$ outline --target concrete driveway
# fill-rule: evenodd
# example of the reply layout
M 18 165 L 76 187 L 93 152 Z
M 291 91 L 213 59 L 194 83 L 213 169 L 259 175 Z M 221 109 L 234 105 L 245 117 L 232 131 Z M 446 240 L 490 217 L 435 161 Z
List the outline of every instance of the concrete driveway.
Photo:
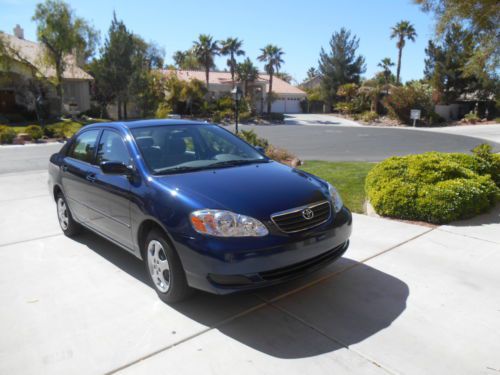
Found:
M 45 171 L 0 175 L 0 374 L 102 374 L 106 373 L 149 374 L 323 374 L 327 373 L 372 374 L 400 373 L 413 374 L 497 374 L 500 369 L 500 294 L 497 289 L 500 284 L 500 210 L 461 225 L 431 228 L 355 214 L 351 248 L 340 261 L 319 272 L 297 281 L 256 292 L 224 297 L 198 293 L 189 301 L 172 307 L 162 303 L 148 284 L 140 261 L 92 233 L 85 233 L 74 239 L 64 237 L 58 227 L 54 204 L 47 191 Z
M 285 125 L 308 125 L 319 126 L 323 125 L 354 126 L 364 126 L 354 121 L 331 115 L 325 114 L 285 114 Z

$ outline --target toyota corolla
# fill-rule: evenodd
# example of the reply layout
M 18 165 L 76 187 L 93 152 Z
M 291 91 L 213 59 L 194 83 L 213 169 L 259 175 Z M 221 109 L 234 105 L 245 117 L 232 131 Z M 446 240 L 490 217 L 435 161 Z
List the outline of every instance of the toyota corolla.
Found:
M 161 299 L 166 302 L 175 302 L 185 298 L 192 288 L 222 294 L 280 283 L 326 266 L 340 257 L 347 249 L 352 226 L 352 216 L 334 187 L 316 176 L 271 160 L 261 150 L 250 145 L 218 125 L 176 119 L 97 124 L 86 126 L 67 142 L 60 152 L 51 156 L 49 168 L 49 188 L 56 202 L 57 214 L 62 231 L 68 236 L 75 236 L 83 226 L 142 259 L 153 286 Z

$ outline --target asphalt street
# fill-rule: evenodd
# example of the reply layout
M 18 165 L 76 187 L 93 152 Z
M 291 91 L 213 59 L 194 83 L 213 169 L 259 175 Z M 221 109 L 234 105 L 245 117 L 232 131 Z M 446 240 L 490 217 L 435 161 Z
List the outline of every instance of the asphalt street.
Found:
M 273 144 L 287 149 L 303 160 L 356 161 L 379 161 L 394 155 L 403 155 L 431 151 L 454 152 L 468 152 L 477 145 L 486 141 L 474 137 L 436 132 L 394 128 L 381 128 L 358 126 L 347 126 L 334 123 L 329 125 L 318 126 L 314 125 L 300 126 L 285 125 L 277 126 L 241 126 L 240 129 L 253 129 L 261 136 L 266 138 Z M 19 146 L 0 146 L 0 174 L 27 171 L 43 170 L 47 168 L 50 155 L 56 152 L 63 146 L 59 143 Z M 496 152 L 500 152 L 500 144 L 493 142 L 489 142 Z
M 303 126 L 292 126 L 288 125 L 274 126 L 242 126 L 241 129 L 254 129 L 258 135 L 267 139 L 274 145 L 285 148 L 304 160 L 355 161 L 379 161 L 394 155 L 400 156 L 404 155 L 431 151 L 452 152 L 468 152 L 476 146 L 487 141 L 467 136 L 400 128 L 383 128 L 359 126 L 345 126 L 332 124 L 327 126 L 317 126 L 313 125 Z M 500 152 L 500 144 L 492 142 L 486 142 L 491 144 L 496 152 Z

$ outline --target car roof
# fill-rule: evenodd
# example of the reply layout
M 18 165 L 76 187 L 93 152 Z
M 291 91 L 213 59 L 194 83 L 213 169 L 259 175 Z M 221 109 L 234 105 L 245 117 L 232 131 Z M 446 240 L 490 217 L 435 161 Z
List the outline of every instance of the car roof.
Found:
M 207 122 L 187 120 L 171 119 L 152 119 L 148 120 L 137 120 L 131 121 L 109 122 L 102 122 L 90 124 L 85 126 L 85 129 L 96 128 L 94 127 L 104 128 L 108 127 L 113 128 L 127 128 L 132 129 L 136 128 L 153 126 L 174 125 L 206 125 Z

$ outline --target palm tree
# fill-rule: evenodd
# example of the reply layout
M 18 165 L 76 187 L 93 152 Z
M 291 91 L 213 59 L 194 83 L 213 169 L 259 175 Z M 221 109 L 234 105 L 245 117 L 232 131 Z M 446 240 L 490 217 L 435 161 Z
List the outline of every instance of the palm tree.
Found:
M 244 84 L 244 90 L 243 94 L 247 96 L 248 90 L 248 83 L 257 80 L 259 75 L 258 68 L 253 64 L 251 60 L 247 57 L 243 62 L 238 64 L 236 68 L 236 72 L 238 80 Z
M 235 76 L 236 66 L 237 66 L 235 57 L 245 55 L 245 51 L 241 49 L 243 41 L 239 40 L 236 38 L 230 38 L 230 37 L 225 40 L 220 41 L 221 47 L 220 51 L 221 55 L 226 56 L 230 56 L 228 60 L 227 59 L 227 64 L 230 70 L 232 79 L 233 87 L 235 83 Z
M 392 72 L 391 71 L 391 67 L 395 65 L 390 58 L 387 57 L 383 59 L 377 65 L 383 69 L 383 74 L 385 78 L 386 84 L 388 83 Z
M 200 34 L 198 40 L 193 42 L 194 44 L 194 52 L 199 61 L 204 68 L 205 72 L 207 91 L 208 93 L 209 85 L 209 74 L 210 68 L 214 67 L 214 57 L 220 54 L 220 50 L 216 40 L 215 42 L 212 36 L 205 34 Z
M 284 61 L 282 57 L 284 53 L 281 48 L 271 44 L 268 44 L 267 46 L 261 49 L 261 55 L 257 57 L 259 61 L 265 62 L 265 70 L 269 75 L 269 86 L 267 98 L 267 112 L 270 113 L 271 111 L 272 95 L 272 89 L 273 77 L 274 73 L 278 71 Z
M 399 51 L 398 54 L 397 72 L 396 79 L 396 84 L 400 84 L 400 75 L 401 65 L 402 51 L 405 45 L 406 39 L 411 41 L 415 41 L 417 34 L 413 25 L 408 21 L 403 20 L 397 23 L 392 29 L 391 35 L 391 39 L 397 38 L 397 47 Z

